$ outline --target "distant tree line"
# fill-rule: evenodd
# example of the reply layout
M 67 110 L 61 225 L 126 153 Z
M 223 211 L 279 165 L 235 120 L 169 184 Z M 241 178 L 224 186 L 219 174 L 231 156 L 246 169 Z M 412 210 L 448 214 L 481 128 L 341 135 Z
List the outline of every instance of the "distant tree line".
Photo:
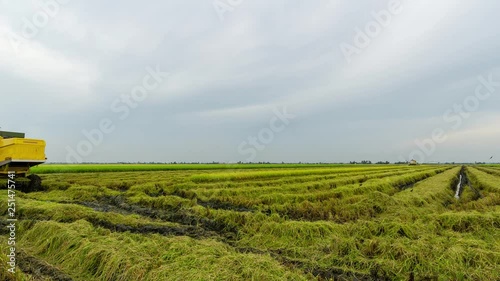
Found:
M 245 162 L 239 161 L 235 163 L 223 162 L 216 161 L 208 162 L 187 162 L 183 161 L 179 162 L 175 161 L 171 162 L 144 162 L 140 161 L 134 162 L 83 162 L 79 164 L 164 164 L 162 165 L 169 164 L 175 165 L 178 164 L 182 164 L 184 165 L 189 164 L 193 165 L 198 164 L 218 164 L 222 165 L 235 164 L 250 164 L 254 165 L 259 164 L 265 165 L 274 164 L 313 164 L 320 165 L 343 164 L 370 164 L 385 165 L 392 164 L 388 161 L 379 161 L 374 163 L 369 160 L 364 160 L 360 161 L 350 161 L 349 163 L 343 162 L 279 162 L 271 162 L 267 161 L 259 162 Z M 444 164 L 448 165 L 465 164 L 478 164 L 476 165 L 488 164 L 485 162 L 463 163 L 447 162 L 436 162 L 433 164 Z M 397 165 L 407 165 L 409 162 L 398 161 L 393 163 Z M 49 162 L 46 164 L 66 164 L 68 163 L 62 162 Z M 500 163 L 487 163 L 490 164 L 500 164 Z
M 349 164 L 373 164 L 373 162 L 369 160 L 363 160 L 359 162 L 355 161 L 350 161 Z M 383 164 L 385 165 L 392 164 L 388 161 L 379 161 L 374 164 L 382 165 Z

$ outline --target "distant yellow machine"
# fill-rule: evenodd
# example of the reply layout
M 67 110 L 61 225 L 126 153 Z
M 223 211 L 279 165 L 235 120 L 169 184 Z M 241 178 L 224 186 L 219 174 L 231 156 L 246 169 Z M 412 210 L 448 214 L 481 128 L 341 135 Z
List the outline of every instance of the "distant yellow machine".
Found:
M 44 140 L 34 139 L 29 139 L 25 138 L 25 134 L 23 133 L 0 131 L 0 176 L 6 176 L 10 172 L 15 172 L 17 177 L 28 177 L 31 181 L 29 185 L 30 192 L 31 191 L 40 189 L 41 183 L 41 179 L 35 175 L 28 176 L 29 169 L 34 166 L 44 163 L 47 159 L 45 153 L 46 142 Z

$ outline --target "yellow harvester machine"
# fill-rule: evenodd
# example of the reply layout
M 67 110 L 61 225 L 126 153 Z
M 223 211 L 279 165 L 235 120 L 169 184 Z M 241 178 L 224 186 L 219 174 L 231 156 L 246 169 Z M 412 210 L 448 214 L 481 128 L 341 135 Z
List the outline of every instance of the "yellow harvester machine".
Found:
M 29 182 L 21 180 L 21 189 L 28 191 L 35 191 L 41 189 L 41 178 L 35 175 L 28 175 L 30 168 L 43 163 L 46 161 L 45 148 L 46 144 L 44 140 L 32 139 L 25 138 L 25 134 L 23 133 L 0 131 L 0 177 L 4 177 L 8 175 L 9 172 L 15 172 L 17 177 L 28 178 Z

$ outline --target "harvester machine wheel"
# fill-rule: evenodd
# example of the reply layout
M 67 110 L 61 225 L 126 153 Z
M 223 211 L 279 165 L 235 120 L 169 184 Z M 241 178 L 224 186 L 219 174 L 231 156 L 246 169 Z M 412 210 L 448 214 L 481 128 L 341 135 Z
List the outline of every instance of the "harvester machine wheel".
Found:
M 27 193 L 29 192 L 44 191 L 44 189 L 42 185 L 42 180 L 38 175 L 32 174 L 24 178 L 19 178 L 17 179 L 18 185 L 18 189 L 23 192 Z

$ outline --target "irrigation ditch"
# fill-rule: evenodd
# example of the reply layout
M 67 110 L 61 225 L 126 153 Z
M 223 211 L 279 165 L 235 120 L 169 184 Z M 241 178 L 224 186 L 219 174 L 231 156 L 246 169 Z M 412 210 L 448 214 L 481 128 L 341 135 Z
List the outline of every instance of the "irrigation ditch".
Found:
M 466 166 L 462 166 L 462 167 L 454 182 L 453 183 L 451 188 L 454 189 L 455 194 L 454 196 L 456 200 L 460 200 L 460 198 L 463 192 L 466 187 L 469 187 L 474 194 L 475 195 L 473 200 L 476 200 L 482 197 L 481 193 L 475 188 L 473 186 L 470 180 L 467 172 L 467 168 Z

